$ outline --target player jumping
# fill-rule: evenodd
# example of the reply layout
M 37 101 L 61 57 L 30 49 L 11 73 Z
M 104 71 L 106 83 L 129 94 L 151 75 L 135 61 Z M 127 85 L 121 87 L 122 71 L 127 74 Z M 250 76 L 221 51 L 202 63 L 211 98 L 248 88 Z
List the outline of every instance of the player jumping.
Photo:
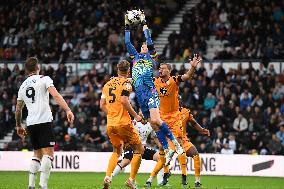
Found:
M 29 184 L 29 189 L 35 189 L 36 174 L 40 171 L 40 188 L 47 189 L 48 180 L 49 178 L 52 165 L 54 151 L 53 147 L 55 144 L 55 138 L 51 123 L 53 119 L 52 113 L 49 104 L 49 94 L 51 94 L 55 100 L 66 113 L 68 122 L 71 123 L 74 121 L 74 115 L 63 98 L 56 89 L 51 78 L 47 76 L 39 75 L 39 68 L 38 59 L 34 57 L 31 57 L 26 60 L 25 69 L 28 77 L 22 84 L 19 89 L 18 94 L 15 116 L 17 133 L 20 137 L 24 138 L 29 133 L 31 141 L 34 150 L 34 154 L 30 165 Z M 25 104 L 28 110 L 28 115 L 26 120 L 27 126 L 27 131 L 21 126 L 22 116 L 22 110 Z
M 136 121 L 141 121 L 142 119 L 133 109 L 130 103 L 129 98 L 130 92 L 132 91 L 132 87 L 130 82 L 127 78 L 130 72 L 130 63 L 125 60 L 119 62 L 117 66 L 118 70 L 118 77 L 114 77 L 104 85 L 102 94 L 100 102 L 100 106 L 103 111 L 107 114 L 107 134 L 113 146 L 113 152 L 109 160 L 108 167 L 106 172 L 106 176 L 104 180 L 104 189 L 108 189 L 111 182 L 111 175 L 117 164 L 118 159 L 122 152 L 122 146 L 126 144 L 130 145 L 134 152 L 133 157 L 131 161 L 131 169 L 130 178 L 124 183 L 132 189 L 137 189 L 136 179 L 136 175 L 140 166 L 141 160 L 141 154 L 143 154 L 144 149 L 138 134 L 133 125 L 129 113 L 133 116 Z
M 183 144 L 183 134 L 184 132 L 182 128 L 182 120 L 180 115 L 179 106 L 179 83 L 187 80 L 191 79 L 194 73 L 196 67 L 201 60 L 200 56 L 194 55 L 193 59 L 190 63 L 192 68 L 185 74 L 171 77 L 170 75 L 171 69 L 171 65 L 165 63 L 161 64 L 159 69 L 160 75 L 154 82 L 159 94 L 161 101 L 161 105 L 160 109 L 161 117 L 166 120 L 171 130 L 180 143 Z M 187 158 L 185 153 L 181 154 L 183 155 L 179 155 L 178 159 L 181 167 L 182 173 L 182 184 L 187 186 L 186 171 L 186 163 Z M 164 177 L 165 178 L 163 184 L 166 184 L 167 179 L 169 175 L 169 171 L 166 165 Z M 147 180 L 146 185 L 151 185 L 152 177 Z M 173 146 L 170 147 L 173 148 Z M 195 157 L 198 158 L 200 157 Z M 185 150 L 186 153 L 186 149 Z
M 143 26 L 144 35 L 146 39 L 146 43 L 142 45 L 140 54 L 137 52 L 135 48 L 131 43 L 130 38 L 130 28 L 129 21 L 126 15 L 125 20 L 125 42 L 127 50 L 133 60 L 132 77 L 133 83 L 138 101 L 143 114 L 144 118 L 148 120 L 155 131 L 157 136 L 165 151 L 166 155 L 166 163 L 169 163 L 175 151 L 169 150 L 168 145 L 167 138 L 169 138 L 175 146 L 175 148 L 178 154 L 182 154 L 183 150 L 181 146 L 176 139 L 170 130 L 168 126 L 160 117 L 159 109 L 160 103 L 159 96 L 153 82 L 153 71 L 157 61 L 153 60 L 157 57 L 157 53 L 155 50 L 154 45 L 151 38 L 150 32 L 146 23 L 144 13 L 141 17 L 141 22 Z

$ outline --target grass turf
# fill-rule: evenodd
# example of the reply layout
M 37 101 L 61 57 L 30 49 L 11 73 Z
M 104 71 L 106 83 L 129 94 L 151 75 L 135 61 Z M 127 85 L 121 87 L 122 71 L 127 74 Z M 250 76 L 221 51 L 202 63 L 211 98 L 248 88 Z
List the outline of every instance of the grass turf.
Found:
M 219 176 L 202 176 L 203 188 L 210 189 L 284 189 L 284 178 L 253 177 L 241 177 Z M 102 188 L 102 182 L 104 177 L 104 173 L 56 173 L 52 172 L 49 183 L 49 189 L 93 189 Z M 28 184 L 28 172 L 0 172 L 0 189 L 26 189 Z M 164 187 L 165 189 L 169 189 L 190 188 L 194 188 L 194 176 L 188 176 L 189 185 L 186 187 L 182 187 L 180 183 L 181 179 L 180 175 L 172 175 L 169 180 L 171 186 Z M 129 174 L 120 174 L 114 178 L 111 185 L 110 189 L 121 189 L 126 188 L 124 185 L 125 180 L 128 178 Z M 143 185 L 147 179 L 149 175 L 147 174 L 138 174 L 137 179 L 140 188 L 144 188 Z M 151 188 L 163 188 L 156 185 L 156 178 Z

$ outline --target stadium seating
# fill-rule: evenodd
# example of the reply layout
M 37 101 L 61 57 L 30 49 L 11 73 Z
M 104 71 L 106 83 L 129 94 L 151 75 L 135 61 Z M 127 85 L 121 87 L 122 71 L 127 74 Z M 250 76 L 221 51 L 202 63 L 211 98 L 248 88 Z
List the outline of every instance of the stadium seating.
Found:
M 145 12 L 150 25 L 153 30 L 153 36 L 160 32 L 169 19 L 176 10 L 170 7 L 165 0 L 156 0 L 146 1 L 141 0 L 133 1 L 117 1 L 113 0 L 107 1 L 96 0 L 92 1 L 85 1 L 81 0 L 75 1 L 61 0 L 63 1 L 6 1 L 1 4 L 0 23 L 0 60 L 20 60 L 32 55 L 36 55 L 45 62 L 55 61 L 64 62 L 70 60 L 85 60 L 102 59 L 108 56 L 119 56 L 125 52 L 124 45 L 124 14 L 126 10 L 135 7 L 141 7 Z M 136 35 L 136 41 L 143 41 L 142 35 Z
M 171 60 L 181 61 L 187 59 L 192 54 L 196 52 L 203 54 L 208 54 L 213 53 L 214 59 L 259 59 L 264 58 L 273 59 L 282 58 L 284 54 L 284 49 L 283 45 L 284 19 L 283 1 L 272 0 L 268 1 L 259 0 L 253 1 L 219 1 L 201 0 L 200 4 L 183 16 L 180 34 L 173 33 L 169 38 L 169 43 L 165 48 L 163 53 L 165 57 Z M 208 52 L 207 46 L 211 46 L 209 50 L 214 52 Z

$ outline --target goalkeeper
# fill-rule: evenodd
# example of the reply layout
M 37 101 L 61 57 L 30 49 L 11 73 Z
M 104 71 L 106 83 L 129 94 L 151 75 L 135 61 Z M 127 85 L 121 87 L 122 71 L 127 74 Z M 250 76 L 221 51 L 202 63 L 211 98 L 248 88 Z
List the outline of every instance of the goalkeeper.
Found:
M 169 149 L 167 139 L 168 138 L 172 141 L 178 154 L 182 154 L 183 150 L 182 148 L 170 130 L 168 126 L 160 117 L 159 111 L 160 101 L 159 96 L 156 90 L 155 86 L 153 82 L 153 71 L 156 66 L 156 63 L 157 53 L 155 50 L 153 42 L 151 38 L 150 32 L 146 23 L 145 17 L 144 13 L 141 13 L 140 18 L 141 23 L 143 26 L 143 30 L 146 41 L 142 46 L 139 54 L 132 44 L 130 40 L 130 23 L 126 14 L 125 19 L 125 44 L 128 52 L 130 56 L 133 61 L 132 76 L 133 83 L 138 101 L 143 114 L 144 118 L 148 120 L 155 131 L 159 141 L 162 145 L 165 152 L 166 164 L 169 164 L 174 154 L 173 150 Z

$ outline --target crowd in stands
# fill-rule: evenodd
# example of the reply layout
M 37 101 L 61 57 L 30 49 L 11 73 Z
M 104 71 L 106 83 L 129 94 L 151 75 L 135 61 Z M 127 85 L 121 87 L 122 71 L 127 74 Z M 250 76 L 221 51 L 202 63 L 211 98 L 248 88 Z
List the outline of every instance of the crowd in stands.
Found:
M 253 68 L 251 63 L 248 69 L 244 69 L 241 64 L 235 69 L 230 69 L 227 73 L 222 67 L 210 63 L 206 70 L 203 64 L 197 70 L 194 79 L 189 82 L 185 82 L 180 85 L 181 100 L 184 107 L 190 108 L 198 122 L 205 128 L 209 129 L 212 137 L 201 136 L 188 125 L 188 135 L 201 153 L 222 153 L 227 154 L 238 153 L 261 154 L 284 154 L 284 73 L 277 74 L 272 64 L 267 68 L 260 64 L 258 69 Z M 64 64 L 60 64 L 56 70 L 49 65 L 45 65 L 40 73 L 49 76 L 53 79 L 55 85 L 64 97 L 74 113 L 76 118 L 74 124 L 68 124 L 65 113 L 51 100 L 51 105 L 54 117 L 53 125 L 57 143 L 54 150 L 75 151 L 111 151 L 111 146 L 106 135 L 106 116 L 99 108 L 99 103 L 102 87 L 116 71 L 108 70 L 103 66 L 89 70 L 82 76 L 75 76 L 69 72 Z M 24 71 L 19 69 L 17 64 L 11 71 L 7 66 L 0 68 L 0 132 L 2 136 L 15 128 L 14 114 L 18 88 L 25 77 Z M 29 139 L 21 140 L 14 131 L 13 141 L 5 145 L 3 150 L 31 150 Z M 178 70 L 173 66 L 172 75 L 182 74 L 186 71 L 183 66 Z M 134 92 L 130 96 L 132 104 L 138 109 Z M 23 118 L 28 114 L 25 109 Z
M 196 52 L 200 52 L 202 54 L 206 54 L 206 39 L 209 39 L 209 36 L 215 36 L 217 40 L 227 40 L 224 50 L 218 51 L 216 52 L 215 59 L 260 59 L 264 58 L 271 59 L 278 59 L 283 58 L 284 54 L 284 8 L 283 10 L 284 5 L 283 1 L 271 0 L 252 0 L 254 1 L 242 0 L 237 1 L 221 0 L 214 1 L 210 0 L 201 0 L 201 2 L 183 17 L 183 22 L 180 24 L 181 28 L 180 34 L 173 32 L 168 39 L 169 42 L 166 46 L 163 53 L 166 58 L 171 60 L 182 61 L 186 59 Z
M 124 43 L 124 12 L 133 8 L 138 7 L 144 10 L 150 27 L 153 31 L 153 37 L 161 31 L 163 27 L 169 20 L 176 10 L 167 4 L 165 0 L 155 0 L 118 1 L 112 0 L 108 1 L 96 0 L 91 1 L 77 0 L 65 0 L 45 1 L 41 0 L 29 1 L 12 0 L 10 1 L 4 1 L 0 6 L 0 60 L 22 60 L 30 56 L 36 55 L 45 62 L 55 61 L 64 62 L 70 60 L 92 60 L 96 59 L 100 60 L 108 56 L 120 56 L 125 54 Z M 140 32 L 136 32 L 135 41 L 142 41 L 143 37 L 142 28 Z M 180 5 L 182 1 L 176 4 Z

